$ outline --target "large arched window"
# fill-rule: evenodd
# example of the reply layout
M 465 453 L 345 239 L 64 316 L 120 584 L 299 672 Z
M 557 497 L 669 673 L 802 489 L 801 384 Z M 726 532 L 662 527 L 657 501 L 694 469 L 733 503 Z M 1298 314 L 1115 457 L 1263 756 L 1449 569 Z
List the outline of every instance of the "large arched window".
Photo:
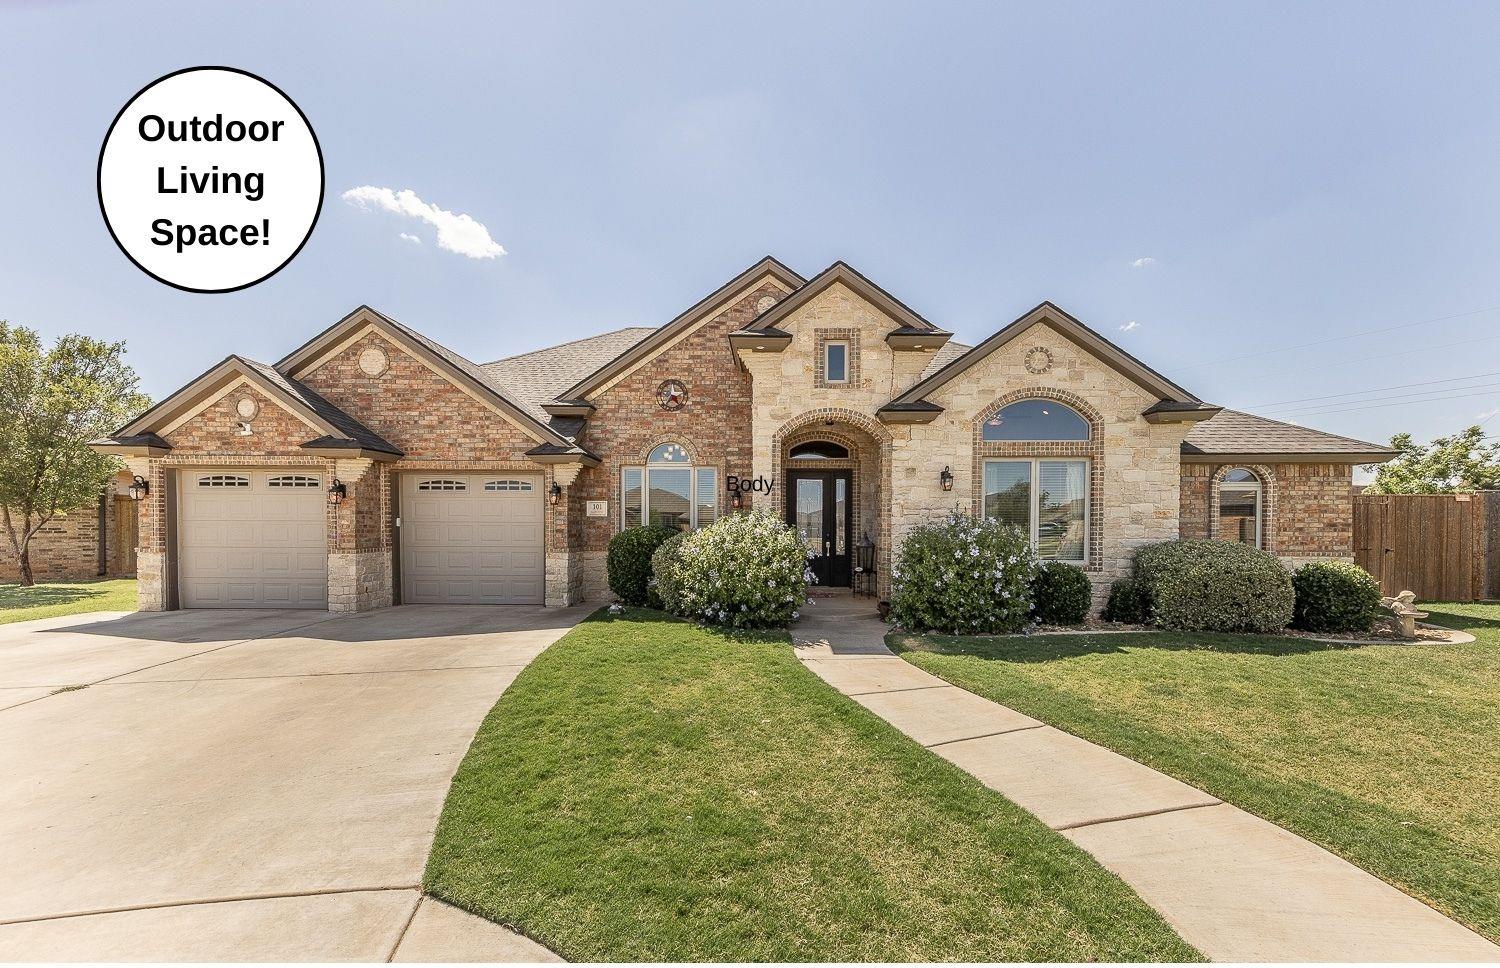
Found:
M 982 430 L 982 439 L 986 441 L 1088 441 L 1090 436 L 1088 422 L 1070 407 L 1052 400 L 1030 399 L 1016 402 L 1004 407 L 984 422 Z
M 790 450 L 789 459 L 848 459 L 851 453 L 845 446 L 830 441 L 814 440 L 795 445 Z
M 1219 486 L 1218 537 L 1224 540 L 1243 542 L 1261 549 L 1263 540 L 1263 486 L 1259 478 L 1249 469 L 1238 467 L 1229 470 L 1221 478 Z
M 717 479 L 715 467 L 693 467 L 690 453 L 677 442 L 664 442 L 651 449 L 644 466 L 622 467 L 621 486 L 622 526 L 661 525 L 685 531 L 711 523 L 717 517 Z

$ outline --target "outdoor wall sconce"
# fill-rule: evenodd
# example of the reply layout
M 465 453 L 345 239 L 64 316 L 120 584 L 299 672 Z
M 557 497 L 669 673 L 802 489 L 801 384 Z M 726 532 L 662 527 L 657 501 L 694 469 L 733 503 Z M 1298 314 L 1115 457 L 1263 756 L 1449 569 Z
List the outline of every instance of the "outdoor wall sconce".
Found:
M 561 498 L 563 489 L 560 485 L 554 482 L 548 490 L 548 499 L 549 505 L 557 506 Z
M 945 466 L 940 475 L 940 479 L 941 489 L 946 492 L 952 491 L 954 483 L 954 475 L 952 474 L 950 466 Z
M 731 493 L 730 502 L 731 509 L 737 511 L 742 509 L 743 503 L 740 492 L 737 490 Z
M 347 486 L 335 477 L 327 490 L 328 496 L 328 503 L 334 507 L 343 503 L 347 495 Z
M 135 475 L 132 482 L 128 488 L 128 493 L 131 499 L 135 501 L 139 501 L 149 494 L 150 487 L 148 481 L 140 475 Z

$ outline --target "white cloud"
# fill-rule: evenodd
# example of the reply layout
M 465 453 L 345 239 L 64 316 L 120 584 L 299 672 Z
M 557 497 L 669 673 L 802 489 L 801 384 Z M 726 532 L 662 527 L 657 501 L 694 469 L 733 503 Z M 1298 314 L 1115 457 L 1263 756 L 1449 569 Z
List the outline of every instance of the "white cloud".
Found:
M 418 219 L 432 226 L 437 232 L 436 240 L 439 248 L 474 259 L 494 258 L 506 254 L 506 250 L 493 240 L 485 226 L 467 214 L 450 212 L 424 201 L 410 189 L 395 191 L 388 188 L 369 186 L 360 186 L 344 192 L 341 197 L 348 203 L 367 210 L 372 206 L 397 214 Z
M 398 233 L 401 239 L 415 244 L 422 244 L 422 239 L 415 235 L 403 232 Z
M 1117 328 L 1122 332 L 1130 332 L 1140 327 L 1140 324 L 1135 320 L 1131 320 L 1121 325 Z
M 1486 421 L 1500 414 L 1500 408 L 1495 408 L 1476 414 L 1474 418 L 1477 421 Z
M 1152 257 L 1142 257 L 1131 262 L 1131 266 L 1135 268 L 1143 268 L 1148 267 L 1156 263 L 1156 259 Z

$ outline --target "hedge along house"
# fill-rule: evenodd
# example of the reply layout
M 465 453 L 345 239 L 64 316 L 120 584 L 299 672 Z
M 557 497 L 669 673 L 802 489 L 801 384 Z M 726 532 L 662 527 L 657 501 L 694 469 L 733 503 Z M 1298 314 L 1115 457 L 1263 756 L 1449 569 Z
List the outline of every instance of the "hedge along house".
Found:
M 478 365 L 370 308 L 362 306 L 272 366 L 232 355 L 95 447 L 119 455 L 150 485 L 139 507 L 141 607 L 303 607 L 353 611 L 399 603 L 564 604 L 609 598 L 604 565 L 608 540 L 622 528 L 649 522 L 690 529 L 751 506 L 768 507 L 799 529 L 822 584 L 848 586 L 862 560 L 888 592 L 892 551 L 910 529 L 958 510 L 999 518 L 1028 532 L 1041 555 L 1083 566 L 1101 598 L 1110 580 L 1126 572 L 1135 546 L 1182 535 L 1252 542 L 1289 560 L 1352 557 L 1351 467 L 1393 457 L 1387 448 L 1221 409 L 1198 399 L 1050 303 L 1043 303 L 974 347 L 964 345 L 841 262 L 809 280 L 767 257 L 660 327 L 627 329 Z

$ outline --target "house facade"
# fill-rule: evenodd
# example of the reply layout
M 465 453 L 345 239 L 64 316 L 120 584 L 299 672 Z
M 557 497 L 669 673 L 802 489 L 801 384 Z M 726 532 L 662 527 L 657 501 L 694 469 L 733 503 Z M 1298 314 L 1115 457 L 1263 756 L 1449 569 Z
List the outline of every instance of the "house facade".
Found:
M 1351 469 L 1394 456 L 1388 448 L 1222 409 L 1197 398 L 1050 303 L 1043 303 L 975 346 L 965 346 L 842 262 L 808 279 L 767 257 L 661 326 L 624 329 L 482 365 L 365 306 L 354 311 L 272 366 L 232 355 L 95 447 L 120 456 L 149 486 L 139 504 L 141 607 L 305 607 L 354 612 L 398 603 L 565 604 L 609 599 L 604 562 L 608 542 L 621 528 L 650 522 L 688 529 L 749 507 L 769 507 L 799 530 L 820 583 L 842 587 L 872 569 L 880 595 L 889 591 L 891 553 L 911 529 L 957 510 L 1000 518 L 1028 533 L 1041 555 L 1084 567 L 1100 601 L 1141 544 L 1184 536 L 1249 541 L 1294 563 L 1317 558 L 1353 559 Z

